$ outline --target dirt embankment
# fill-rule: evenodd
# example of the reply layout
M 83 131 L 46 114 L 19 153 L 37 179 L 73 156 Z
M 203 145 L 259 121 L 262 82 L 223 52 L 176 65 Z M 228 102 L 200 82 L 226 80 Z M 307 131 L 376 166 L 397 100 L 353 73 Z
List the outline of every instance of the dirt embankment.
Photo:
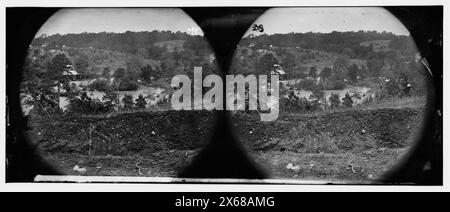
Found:
M 33 127 L 45 152 L 50 153 L 73 153 L 87 155 L 90 149 L 92 155 L 129 155 L 137 153 L 150 153 L 163 150 L 191 150 L 203 147 L 211 133 L 214 126 L 214 117 L 212 112 L 202 111 L 165 111 L 163 112 L 142 112 L 123 114 L 106 118 L 107 117 L 67 117 L 53 118 L 50 120 L 34 120 Z
M 315 153 L 324 152 L 335 153 L 339 151 L 358 150 L 363 150 L 369 148 L 378 148 L 382 147 L 395 148 L 405 147 L 413 138 L 415 133 L 420 129 L 422 122 L 422 111 L 418 109 L 402 108 L 404 109 L 383 109 L 361 110 L 353 110 L 324 113 L 313 115 L 293 115 L 281 116 L 276 122 L 262 122 L 255 116 L 244 114 L 239 114 L 234 116 L 234 127 L 245 146 L 257 151 L 267 151 L 271 150 L 280 151 L 289 151 L 307 153 Z
M 258 114 L 237 114 L 232 117 L 234 133 L 252 152 L 256 162 L 263 165 L 274 177 L 315 178 L 325 179 L 362 180 L 379 176 L 391 167 L 402 154 L 422 124 L 422 111 L 418 109 L 381 109 L 326 112 L 306 115 L 298 114 L 281 115 L 275 122 L 260 122 Z M 67 173 L 79 175 L 174 176 L 195 158 L 198 149 L 204 147 L 215 125 L 214 113 L 205 111 L 165 111 L 163 112 L 142 112 L 123 114 L 110 117 L 63 117 L 47 119 L 32 119 L 32 125 L 45 153 Z M 299 171 L 292 171 L 285 167 L 290 163 L 300 167 Z M 88 169 L 83 173 L 72 170 L 75 165 Z M 384 147 L 388 147 L 385 152 Z

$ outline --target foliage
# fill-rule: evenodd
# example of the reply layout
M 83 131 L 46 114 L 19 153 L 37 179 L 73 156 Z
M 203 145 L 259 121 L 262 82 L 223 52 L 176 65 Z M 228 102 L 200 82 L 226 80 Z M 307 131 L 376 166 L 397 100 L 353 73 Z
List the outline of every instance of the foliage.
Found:
M 98 99 L 94 99 L 88 96 L 86 92 L 82 92 L 79 96 L 72 96 L 69 100 L 69 104 L 67 107 L 67 112 L 70 114 L 94 114 L 111 112 L 113 108 L 105 104 Z
M 80 74 L 86 76 L 88 72 L 88 70 L 89 64 L 87 59 L 86 56 L 82 55 L 82 56 L 76 58 L 75 61 L 74 66 L 76 71 Z
M 317 88 L 313 90 L 309 97 L 310 102 L 311 100 L 311 105 L 313 109 L 319 109 L 320 107 L 321 101 L 323 102 L 324 98 L 325 98 L 323 90 Z
M 257 73 L 254 74 L 263 75 L 269 75 L 273 67 L 273 65 L 278 63 L 278 62 L 275 57 L 271 54 L 270 53 L 266 53 L 260 58 L 258 60 L 255 65 L 256 71 Z
M 347 92 L 344 97 L 343 99 L 342 97 L 342 105 L 346 107 L 352 107 L 353 105 L 353 101 L 348 92 Z
M 347 75 L 350 80 L 354 82 L 358 81 L 357 80 L 358 75 L 359 77 L 360 70 L 357 65 L 354 64 L 352 65 L 348 68 L 348 72 Z
M 282 59 L 282 64 L 286 71 L 290 73 L 291 73 L 296 65 L 296 61 L 294 56 L 291 53 L 287 52 L 284 55 L 283 53 L 284 57 Z
M 345 88 L 346 87 L 346 83 L 342 80 L 338 80 L 334 79 L 333 80 L 329 80 L 326 86 L 326 89 L 329 90 L 341 90 Z
M 50 116 L 55 114 L 59 112 L 59 107 L 57 97 L 50 89 L 49 85 L 38 83 L 32 82 L 28 82 L 26 87 L 30 87 L 33 89 L 26 89 L 25 93 L 29 94 L 29 98 L 25 98 L 24 104 L 34 106 L 30 112 L 30 113 L 40 115 L 45 115 Z
M 135 102 L 136 102 L 135 104 L 137 108 L 143 109 L 147 107 L 146 106 L 147 103 L 145 99 L 142 94 L 139 94 L 139 95 Z
M 344 79 L 347 72 L 348 66 L 348 58 L 344 57 L 340 57 L 334 62 L 333 67 L 333 72 L 335 79 L 341 80 Z
M 183 44 L 183 48 L 185 49 L 189 49 L 193 51 L 194 55 L 201 57 L 204 57 L 211 53 L 210 48 L 208 42 L 201 36 L 189 36 Z
M 150 59 L 159 60 L 161 59 L 163 54 L 166 50 L 166 48 L 158 46 L 153 45 L 147 48 L 147 56 L 146 58 Z
M 131 80 L 136 80 L 139 76 L 141 73 L 141 69 L 140 67 L 142 63 L 138 58 L 134 57 L 127 61 L 125 75 Z
M 106 107 L 108 111 L 112 111 L 118 104 L 119 106 L 119 101 L 118 94 L 114 92 L 111 90 L 107 90 L 102 98 L 102 99 L 104 103 L 105 109 Z
M 329 67 L 325 67 L 320 74 L 320 76 L 324 78 L 328 78 L 330 77 L 332 73 L 332 69 Z
M 298 47 L 342 54 L 350 55 L 356 58 L 366 58 L 373 48 L 369 46 L 361 46 L 361 42 L 380 40 L 391 40 L 389 47 L 395 50 L 401 50 L 403 55 L 410 55 L 411 51 L 414 47 L 411 36 L 396 35 L 388 32 L 365 31 L 351 32 L 340 32 L 334 31 L 330 33 L 315 33 L 311 32 L 303 33 L 276 34 L 272 35 L 263 34 L 252 38 L 245 38 L 241 41 L 245 46 L 251 43 L 256 46 L 261 47 L 271 45 L 279 47 Z M 403 50 L 407 50 L 403 54 Z
M 71 64 L 67 57 L 63 54 L 59 54 L 54 57 L 53 58 L 51 62 L 48 66 L 47 78 L 50 79 L 54 80 L 59 82 L 66 81 L 66 77 L 63 74 L 63 72 L 67 69 L 67 65 L 69 65 Z
M 112 89 L 108 81 L 109 80 L 103 79 L 97 79 L 90 83 L 88 87 L 92 90 L 101 91 L 107 91 Z
M 133 81 L 132 80 L 128 78 L 125 78 L 119 81 L 118 91 L 133 91 L 138 89 L 139 85 L 137 82 Z
M 290 91 L 287 97 L 283 96 L 280 99 L 280 111 L 287 112 L 300 112 L 309 111 L 313 109 L 311 103 L 305 98 L 304 97 L 300 98 L 299 97 L 295 95 L 293 91 Z
M 372 53 L 374 54 L 370 54 L 369 58 L 367 60 L 367 66 L 370 76 L 376 77 L 380 76 L 381 70 L 384 65 L 384 62 L 382 54 L 376 53 Z
M 63 45 L 79 48 L 87 48 L 92 47 L 98 49 L 102 49 L 127 53 L 132 54 L 136 54 L 138 48 L 151 46 L 156 42 L 174 40 L 185 40 L 191 36 L 189 34 L 181 32 L 161 31 L 154 30 L 150 32 L 133 32 L 129 31 L 122 33 L 113 33 L 109 32 L 91 33 L 68 34 L 62 35 L 58 34 L 47 36 L 42 36 L 34 39 L 32 43 L 33 46 L 40 46 L 45 43 L 48 45 L 47 48 L 56 48 Z
M 141 67 L 141 72 L 140 77 L 144 80 L 148 82 L 150 82 L 152 77 L 156 79 L 160 78 L 161 77 L 160 72 L 159 73 L 156 69 L 149 65 L 145 65 L 147 66 Z
M 334 94 L 331 94 L 329 98 L 330 108 L 332 108 L 332 109 L 340 107 L 341 103 L 339 96 L 340 95 L 336 93 L 332 93 Z
M 312 90 L 319 89 L 317 84 L 316 84 L 314 80 L 306 79 L 300 81 L 294 85 L 295 88 L 301 90 Z
M 103 68 L 102 76 L 106 78 L 109 78 L 111 73 L 111 70 L 109 68 L 105 67 L 106 68 Z
M 131 95 L 126 95 L 122 98 L 122 102 L 123 104 L 125 109 L 129 109 L 133 108 L 134 105 L 134 101 Z
M 310 68 L 309 72 L 309 76 L 313 78 L 316 78 L 317 76 L 317 68 L 313 66 L 313 67 Z
M 118 79 L 120 79 L 124 77 L 125 75 L 125 69 L 123 68 L 118 68 L 114 73 L 114 77 Z

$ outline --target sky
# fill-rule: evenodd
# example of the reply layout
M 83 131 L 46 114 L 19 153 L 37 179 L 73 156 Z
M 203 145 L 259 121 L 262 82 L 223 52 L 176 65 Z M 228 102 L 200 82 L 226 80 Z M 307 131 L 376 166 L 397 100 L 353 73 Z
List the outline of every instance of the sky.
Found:
M 57 33 L 61 34 L 89 32 L 104 32 L 146 31 L 161 30 L 179 31 L 197 35 L 203 35 L 203 33 L 196 23 L 186 14 L 181 9 L 159 8 L 105 8 L 79 9 L 63 9 L 54 14 L 41 28 L 36 36 L 43 34 L 53 35 Z M 297 32 L 321 32 L 344 31 L 375 30 L 380 32 L 385 31 L 400 35 L 409 35 L 407 29 L 392 15 L 386 10 L 382 8 L 368 7 L 351 7 L 343 8 L 335 7 L 328 8 L 324 7 L 308 8 L 275 8 L 267 11 L 257 19 L 255 23 L 264 25 L 265 33 L 267 34 Z
M 384 31 L 391 32 L 398 35 L 409 35 L 409 32 L 398 19 L 389 12 L 383 8 L 371 7 L 348 7 L 344 8 L 334 7 L 318 7 L 314 8 L 274 8 L 267 11 L 254 22 L 258 24 L 263 24 L 265 34 L 297 32 L 323 32 L 325 33 L 335 31 L 357 31 L 361 30 L 366 31 L 373 30 L 381 32 Z M 248 35 L 250 31 L 245 34 Z
M 115 32 L 138 31 L 169 30 L 174 32 L 179 31 L 194 34 L 203 35 L 203 33 L 196 23 L 185 13 L 181 9 L 161 8 L 149 8 L 145 9 L 137 8 L 104 8 L 80 9 L 66 9 L 60 10 L 48 19 L 46 23 L 41 27 L 36 36 L 37 37 L 43 34 L 51 35 L 57 33 L 61 34 L 89 32 Z

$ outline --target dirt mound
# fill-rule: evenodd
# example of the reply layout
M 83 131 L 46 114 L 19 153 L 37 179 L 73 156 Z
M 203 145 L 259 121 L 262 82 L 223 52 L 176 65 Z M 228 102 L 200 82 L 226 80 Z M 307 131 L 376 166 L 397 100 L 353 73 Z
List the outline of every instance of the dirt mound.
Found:
M 365 147 L 402 147 L 407 145 L 414 133 L 418 131 L 422 123 L 421 117 L 422 111 L 419 109 L 402 108 L 404 109 L 384 109 L 362 110 L 353 110 L 332 112 L 313 115 L 295 115 L 281 116 L 276 122 L 262 122 L 258 120 L 258 117 L 246 114 L 238 114 L 234 116 L 234 128 L 244 145 L 255 150 L 262 150 L 299 151 L 304 147 L 310 145 L 323 145 L 314 149 L 319 152 L 326 148 L 333 153 L 335 147 L 325 143 L 332 143 L 339 149 L 350 150 L 360 146 L 363 150 Z
M 45 151 L 49 153 L 73 153 L 88 154 L 91 148 L 91 154 L 98 155 L 126 155 L 134 153 L 142 153 L 173 149 L 183 150 L 196 149 L 204 146 L 205 143 L 212 132 L 211 128 L 214 126 L 214 120 L 213 113 L 205 111 L 163 111 L 159 112 L 142 112 L 123 114 L 107 118 L 103 117 L 65 117 L 53 118 L 50 120 L 34 120 L 33 127 L 33 131 L 39 135 L 42 146 Z
M 420 127 L 422 110 L 416 109 L 374 109 L 372 110 L 353 110 L 324 113 L 313 115 L 292 115 L 280 116 L 278 120 L 273 122 L 260 122 L 258 114 L 237 114 L 233 116 L 233 126 L 235 135 L 250 149 L 265 151 L 272 150 L 300 152 L 308 153 L 321 152 L 334 153 L 341 150 L 363 150 L 367 148 L 390 147 L 405 147 Z M 150 153 L 163 150 L 190 150 L 203 147 L 210 137 L 215 124 L 213 113 L 206 111 L 162 111 L 160 112 L 141 112 L 125 114 L 109 117 L 61 117 L 48 120 L 33 120 L 34 131 L 38 136 L 45 151 L 49 153 L 71 153 L 88 154 L 90 149 L 92 155 L 127 155 L 137 153 Z
M 334 113 L 320 117 L 316 121 L 307 127 L 313 129 L 317 132 L 329 132 L 332 136 L 347 135 L 353 135 L 358 134 L 363 135 L 367 134 L 372 135 L 378 140 L 380 146 L 399 147 L 405 146 L 412 134 L 418 130 L 422 122 L 420 118 L 421 114 L 421 110 L 415 109 L 379 109 L 375 110 L 365 110 L 347 111 L 340 113 Z

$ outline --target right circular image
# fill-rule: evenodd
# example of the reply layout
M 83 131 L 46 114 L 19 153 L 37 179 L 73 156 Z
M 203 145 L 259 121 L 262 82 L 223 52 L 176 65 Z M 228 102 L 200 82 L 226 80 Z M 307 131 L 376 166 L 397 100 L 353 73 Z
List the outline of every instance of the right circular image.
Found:
M 400 165 L 414 149 L 422 133 L 430 83 L 426 60 L 422 58 L 412 36 L 405 26 L 386 9 L 377 7 L 315 7 L 295 8 L 270 8 L 253 23 L 237 46 L 229 72 L 233 88 L 227 88 L 227 101 L 227 109 L 231 111 L 231 125 L 235 136 L 254 160 L 268 172 L 270 178 L 328 182 L 357 183 L 373 183 L 384 179 L 387 173 Z

